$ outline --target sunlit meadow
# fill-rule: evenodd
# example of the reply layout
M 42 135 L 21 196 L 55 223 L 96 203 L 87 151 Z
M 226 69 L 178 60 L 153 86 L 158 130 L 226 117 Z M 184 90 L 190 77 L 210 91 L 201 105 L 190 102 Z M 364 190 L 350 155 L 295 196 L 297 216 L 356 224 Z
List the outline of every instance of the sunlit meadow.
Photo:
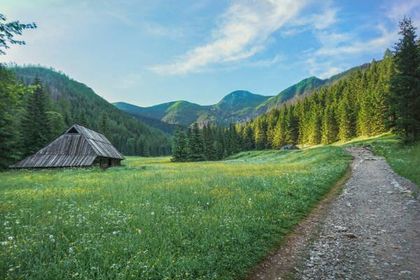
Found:
M 124 161 L 125 166 L 106 170 L 94 169 L 68 169 L 21 171 L 11 171 L 0 173 L 1 253 L 0 274 L 6 279 L 232 279 L 241 278 L 269 252 L 276 247 L 290 230 L 345 172 L 351 157 L 339 147 L 320 147 L 299 151 L 267 151 L 242 153 L 222 162 L 171 163 L 169 158 L 145 158 L 131 157 Z

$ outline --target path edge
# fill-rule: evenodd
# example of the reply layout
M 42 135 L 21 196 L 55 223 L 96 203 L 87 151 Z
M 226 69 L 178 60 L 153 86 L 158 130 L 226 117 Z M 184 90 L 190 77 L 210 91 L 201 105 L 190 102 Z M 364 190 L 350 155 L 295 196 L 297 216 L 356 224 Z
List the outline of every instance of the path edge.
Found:
M 244 279 L 249 280 L 287 279 L 293 279 L 296 272 L 296 268 L 305 256 L 306 249 L 319 231 L 321 222 L 332 204 L 335 200 L 342 192 L 345 185 L 351 177 L 354 163 L 354 156 L 350 161 L 343 175 L 313 207 L 310 211 L 282 240 L 279 245 L 248 273 Z

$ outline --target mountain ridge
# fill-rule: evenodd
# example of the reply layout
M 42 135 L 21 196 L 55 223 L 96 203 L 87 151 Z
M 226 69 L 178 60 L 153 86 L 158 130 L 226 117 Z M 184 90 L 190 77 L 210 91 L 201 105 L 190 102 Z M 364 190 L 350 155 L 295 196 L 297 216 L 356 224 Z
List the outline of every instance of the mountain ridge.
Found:
M 289 103 L 311 94 L 321 87 L 330 85 L 338 81 L 358 69 L 362 69 L 368 67 L 371 63 L 367 63 L 350 68 L 327 79 L 321 79 L 315 76 L 311 76 L 300 81 L 290 86 L 273 96 L 266 96 L 253 93 L 246 90 L 236 90 L 231 92 L 222 98 L 218 103 L 211 105 L 201 105 L 182 100 L 163 103 L 147 107 L 142 107 L 124 102 L 119 102 L 113 103 L 116 107 L 134 116 L 140 117 L 142 116 L 158 120 L 164 123 L 186 126 L 189 126 L 195 122 L 200 124 L 215 123 L 225 125 L 230 123 L 245 122 L 279 107 L 284 104 Z M 128 111 L 127 104 L 132 105 Z

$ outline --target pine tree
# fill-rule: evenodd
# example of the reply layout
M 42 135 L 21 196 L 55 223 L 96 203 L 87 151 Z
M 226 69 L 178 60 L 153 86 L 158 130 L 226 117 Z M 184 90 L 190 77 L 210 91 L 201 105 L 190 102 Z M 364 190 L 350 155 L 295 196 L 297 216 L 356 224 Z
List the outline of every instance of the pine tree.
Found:
M 50 129 L 50 134 L 48 138 L 48 142 L 52 140 L 61 134 L 65 131 L 66 126 L 64 122 L 64 117 L 60 113 L 53 111 L 47 111 L 48 125 Z
M 327 105 L 327 106 L 324 110 L 323 116 L 322 119 L 322 134 L 321 143 L 325 144 L 329 144 L 335 142 L 337 137 L 337 130 L 335 117 L 334 112 L 332 105 Z
M 402 37 L 395 47 L 395 74 L 391 80 L 391 89 L 393 110 L 395 113 L 396 121 L 395 119 L 396 130 L 406 141 L 410 142 L 420 137 L 420 60 L 419 47 L 416 43 L 416 34 L 411 19 L 405 17 L 400 23 L 400 31 L 399 33 Z
M 308 126 L 308 143 L 314 145 L 319 144 L 321 141 L 321 119 L 320 112 L 322 112 L 322 110 L 320 106 L 313 101 L 312 105 L 311 103 L 311 108 Z
M 172 157 L 171 161 L 178 162 L 186 161 L 188 159 L 187 146 L 186 136 L 184 130 L 180 128 L 177 128 L 174 135 L 172 153 Z
M 227 130 L 227 155 L 231 155 L 236 153 L 240 151 L 239 142 L 239 137 L 236 130 L 234 125 L 232 124 L 231 123 L 229 127 Z
M 205 159 L 204 152 L 204 147 L 203 140 L 201 132 L 197 123 L 194 123 L 193 128 L 191 132 L 191 137 L 189 143 L 189 149 L 190 151 L 189 156 L 189 160 L 192 161 L 201 161 Z
M 352 120 L 352 113 L 350 105 L 347 96 L 345 96 L 341 101 L 339 105 L 338 112 L 338 121 L 339 125 L 338 136 L 339 140 L 344 141 L 350 140 L 354 135 L 354 130 Z
M 219 126 L 216 130 L 215 134 L 216 136 L 216 140 L 215 147 L 217 159 L 222 159 L 226 156 L 225 149 L 225 138 L 224 129 L 220 127 Z
M 104 112 L 101 116 L 99 127 L 101 133 L 106 136 L 110 136 L 108 134 L 109 131 L 107 130 L 109 129 L 108 126 L 108 119 L 105 113 Z
M 242 131 L 242 146 L 243 150 L 248 151 L 246 150 L 251 150 L 255 149 L 255 144 L 254 139 L 253 137 L 254 133 L 250 124 L 249 123 L 245 125 L 245 127 Z
M 276 125 L 274 129 L 273 146 L 273 148 L 278 149 L 280 149 L 285 143 L 285 132 L 286 124 L 285 115 L 285 111 L 284 109 L 285 108 L 281 109 L 280 110 Z
M 19 129 L 17 129 L 18 125 L 18 120 L 17 116 L 20 108 L 21 98 L 24 91 L 22 87 L 17 84 L 11 72 L 10 72 L 0 64 L 0 169 L 5 168 L 16 161 L 21 156 L 20 133 Z
M 44 146 L 50 140 L 51 130 L 49 126 L 47 111 L 48 101 L 48 96 L 43 88 L 40 81 L 36 79 L 33 86 L 34 90 L 29 95 L 26 102 L 26 110 L 21 122 L 24 150 L 25 155 L 31 154 L 36 152 Z
M 217 157 L 215 145 L 215 138 L 214 133 L 211 126 L 208 124 L 203 127 L 202 132 L 203 130 L 203 135 L 204 151 L 205 159 L 210 161 L 218 159 L 217 158 Z
M 255 145 L 257 150 L 265 149 L 267 145 L 267 136 L 266 132 L 267 126 L 266 122 L 263 118 L 259 118 L 257 121 L 255 128 Z
M 295 114 L 294 109 L 295 111 L 295 106 L 290 106 L 287 111 L 286 115 L 285 116 L 286 127 L 285 132 L 285 143 L 288 144 L 293 144 L 293 145 L 297 144 L 298 136 L 298 120 L 296 115 Z

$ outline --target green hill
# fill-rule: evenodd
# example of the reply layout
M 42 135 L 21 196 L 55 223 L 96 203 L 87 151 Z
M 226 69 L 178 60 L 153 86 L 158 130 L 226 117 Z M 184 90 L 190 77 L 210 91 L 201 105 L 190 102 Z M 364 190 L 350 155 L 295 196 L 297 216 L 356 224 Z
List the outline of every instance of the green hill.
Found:
M 323 80 L 313 76 L 309 78 L 303 80 L 289 87 L 282 91 L 277 95 L 269 99 L 265 102 L 259 105 L 257 109 L 258 112 L 266 112 L 274 108 L 278 108 L 282 104 L 292 99 L 307 95 L 311 93 L 315 90 L 327 83 L 328 80 Z
M 175 124 L 184 126 L 188 126 L 195 122 L 202 124 L 210 122 L 221 124 L 226 124 L 244 121 L 250 119 L 256 106 L 270 98 L 269 96 L 265 96 L 254 94 L 247 91 L 239 90 L 231 93 L 226 96 L 216 104 L 207 106 L 200 105 L 184 101 L 178 101 L 161 104 L 149 107 L 141 107 L 123 102 L 113 103 L 117 108 L 134 116 L 140 116 L 155 119 L 170 124 Z
M 320 79 L 314 76 L 304 79 L 297 83 L 283 90 L 275 96 L 265 96 L 252 93 L 248 91 L 242 90 L 233 91 L 220 100 L 217 104 L 206 106 L 196 104 L 185 101 L 178 101 L 170 102 L 148 107 L 141 107 L 123 102 L 113 103 L 117 108 L 130 114 L 138 118 L 146 118 L 169 124 L 175 124 L 185 126 L 189 126 L 196 121 L 200 124 L 210 123 L 208 122 L 224 125 L 231 123 L 245 122 L 255 118 L 260 115 L 280 107 L 286 103 L 291 103 L 310 95 L 321 87 L 331 85 L 344 78 L 349 76 L 354 71 L 367 68 L 370 64 L 365 64 L 360 66 L 354 67 L 327 79 Z M 146 123 L 153 125 L 150 121 L 145 120 Z
M 98 95 L 90 88 L 84 84 L 71 79 L 67 76 L 54 70 L 36 66 L 30 66 L 28 67 L 13 67 L 11 69 L 24 84 L 31 84 L 36 78 L 40 79 L 45 88 L 46 88 L 51 100 L 51 105 L 53 109 L 63 115 L 66 125 L 69 126 L 74 123 L 85 125 L 93 129 L 104 133 L 109 139 L 123 154 L 130 155 L 155 155 L 168 154 L 170 151 L 170 143 L 168 135 L 157 129 L 151 127 L 116 108 Z M 106 124 L 106 132 L 101 123 L 105 118 Z

